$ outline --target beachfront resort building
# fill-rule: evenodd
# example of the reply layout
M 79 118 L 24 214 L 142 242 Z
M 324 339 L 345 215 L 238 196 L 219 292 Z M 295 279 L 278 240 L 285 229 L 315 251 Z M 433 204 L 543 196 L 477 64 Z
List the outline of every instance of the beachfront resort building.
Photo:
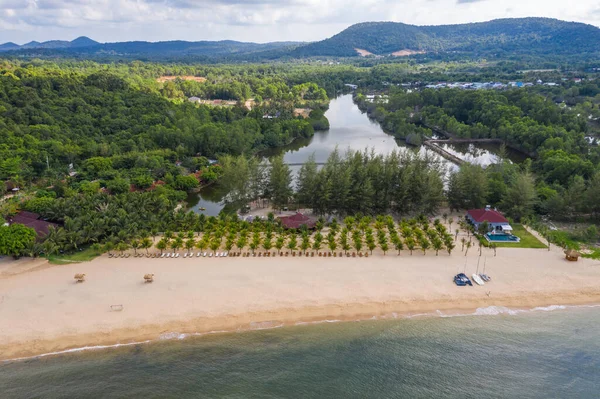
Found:
M 279 218 L 283 226 L 288 229 L 298 229 L 305 225 L 309 229 L 315 228 L 316 224 L 316 219 L 302 214 L 299 212 L 294 215 L 290 216 L 284 216 Z
M 497 234 L 511 234 L 513 229 L 506 218 L 500 212 L 495 209 L 492 209 L 489 205 L 482 209 L 473 209 L 468 211 L 465 218 L 478 230 L 480 225 L 487 221 L 489 228 L 489 232 Z

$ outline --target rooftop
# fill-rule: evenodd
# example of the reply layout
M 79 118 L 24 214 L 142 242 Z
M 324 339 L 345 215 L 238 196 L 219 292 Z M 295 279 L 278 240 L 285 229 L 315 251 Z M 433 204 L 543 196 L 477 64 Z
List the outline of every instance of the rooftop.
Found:
M 473 209 L 468 211 L 467 213 L 474 221 L 478 223 L 482 223 L 486 221 L 489 223 L 509 223 L 507 219 L 498 211 L 490 208 L 486 208 L 484 209 Z

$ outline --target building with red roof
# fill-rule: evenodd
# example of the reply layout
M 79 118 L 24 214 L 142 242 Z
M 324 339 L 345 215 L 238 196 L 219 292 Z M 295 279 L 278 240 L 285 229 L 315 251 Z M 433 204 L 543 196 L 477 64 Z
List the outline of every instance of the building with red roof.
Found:
M 289 229 L 299 229 L 303 225 L 310 229 L 314 228 L 316 225 L 316 219 L 306 216 L 299 212 L 294 215 L 290 216 L 279 217 L 283 226 Z
M 10 225 L 15 224 L 22 224 L 35 230 L 38 238 L 41 238 L 47 235 L 50 227 L 58 227 L 58 225 L 50 222 L 45 221 L 40 219 L 40 215 L 32 212 L 24 211 L 20 211 L 20 212 L 7 220 Z
M 478 230 L 480 225 L 485 222 L 487 222 L 489 226 L 489 230 L 496 233 L 508 232 L 509 234 L 513 230 L 508 220 L 504 216 L 504 215 L 495 209 L 491 209 L 490 205 L 483 209 L 474 209 L 467 211 L 466 219 Z

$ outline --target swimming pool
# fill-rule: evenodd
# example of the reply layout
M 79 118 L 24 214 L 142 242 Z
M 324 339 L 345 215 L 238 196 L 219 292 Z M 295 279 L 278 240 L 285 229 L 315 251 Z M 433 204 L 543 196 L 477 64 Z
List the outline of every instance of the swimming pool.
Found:
M 488 233 L 485 236 L 489 242 L 520 242 L 520 238 L 516 236 L 511 234 L 492 234 Z

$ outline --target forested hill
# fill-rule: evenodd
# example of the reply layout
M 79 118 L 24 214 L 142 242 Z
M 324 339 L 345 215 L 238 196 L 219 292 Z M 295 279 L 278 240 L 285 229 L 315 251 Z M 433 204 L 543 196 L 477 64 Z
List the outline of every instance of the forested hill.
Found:
M 55 40 L 44 42 L 31 42 L 20 46 L 12 42 L 0 44 L 0 52 L 7 52 L 34 55 L 79 55 L 86 56 L 95 55 L 122 56 L 132 58 L 153 58 L 199 56 L 216 56 L 252 54 L 258 52 L 267 52 L 276 50 L 292 48 L 303 43 L 289 42 L 255 43 L 226 40 L 220 41 L 163 41 L 155 42 L 139 41 L 108 43 L 100 43 L 86 37 L 81 37 L 71 41 L 61 41 Z
M 520 19 L 502 19 L 486 22 L 455 25 L 427 26 L 418 26 L 392 22 L 370 22 L 353 25 L 340 33 L 328 39 L 296 48 L 292 53 L 297 57 L 318 56 L 357 56 L 356 49 L 365 50 L 376 55 L 386 55 L 403 50 L 434 52 L 443 52 L 488 53 L 507 52 L 532 54 L 563 54 L 596 53 L 600 51 L 600 29 L 595 26 L 546 18 L 524 18 Z

